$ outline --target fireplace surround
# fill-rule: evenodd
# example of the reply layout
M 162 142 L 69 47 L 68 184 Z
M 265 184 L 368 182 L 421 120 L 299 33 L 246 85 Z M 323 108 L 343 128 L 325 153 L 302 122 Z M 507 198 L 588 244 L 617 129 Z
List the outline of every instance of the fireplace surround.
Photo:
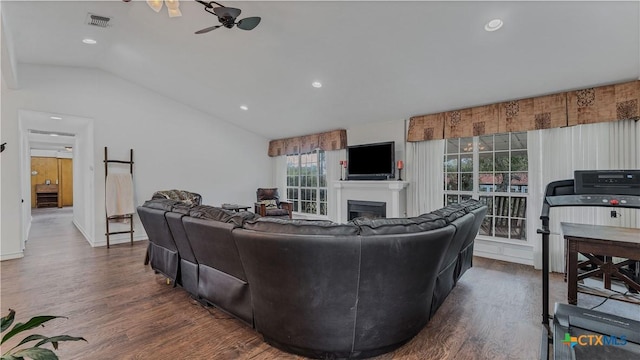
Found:
M 407 211 L 406 189 L 409 185 L 409 182 L 403 181 L 337 181 L 333 183 L 336 190 L 336 218 L 331 220 L 338 222 L 349 222 L 349 218 L 348 200 L 378 202 L 382 202 L 386 204 L 385 209 L 385 217 L 390 218 L 407 217 Z

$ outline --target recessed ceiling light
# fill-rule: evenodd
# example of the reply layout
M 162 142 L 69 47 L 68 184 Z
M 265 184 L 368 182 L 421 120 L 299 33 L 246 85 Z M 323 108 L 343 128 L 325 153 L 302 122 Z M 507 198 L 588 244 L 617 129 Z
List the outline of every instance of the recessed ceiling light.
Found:
M 313 87 L 316 88 L 321 88 L 322 86 L 322 84 L 318 81 L 314 81 L 312 84 Z
M 55 116 L 51 116 L 50 119 L 57 120 L 62 120 L 62 117 Z
M 249 108 L 245 105 L 241 105 L 240 108 L 241 109 L 245 111 L 249 110 L 247 109 Z
M 82 40 L 83 43 L 88 44 L 95 44 L 98 42 L 95 40 L 90 38 L 86 38 Z
M 493 19 L 486 24 L 484 28 L 485 30 L 490 32 L 495 31 L 499 29 L 503 26 L 503 21 L 500 19 Z
M 48 135 L 56 137 L 60 135 L 57 134 L 55 133 L 51 133 Z

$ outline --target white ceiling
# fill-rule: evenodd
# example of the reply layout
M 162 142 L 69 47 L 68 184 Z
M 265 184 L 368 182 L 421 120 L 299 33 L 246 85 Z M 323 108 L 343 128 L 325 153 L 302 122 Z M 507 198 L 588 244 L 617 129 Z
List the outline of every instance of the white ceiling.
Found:
M 406 119 L 412 116 L 631 80 L 640 79 L 640 3 L 636 1 L 570 2 L 400 1 L 219 1 L 225 5 L 243 9 L 239 17 L 262 16 L 262 23 L 252 31 L 221 28 L 206 34 L 194 35 L 196 30 L 217 24 L 216 17 L 205 12 L 203 6 L 193 1 L 181 0 L 182 18 L 169 18 L 165 9 L 157 14 L 142 1 L 3 1 L 2 12 L 16 62 L 99 68 L 271 139 L 300 135 L 375 122 Z M 111 27 L 104 29 L 84 24 L 88 12 L 113 18 Z M 501 30 L 491 33 L 484 31 L 484 24 L 497 16 L 505 22 Z M 80 43 L 85 36 L 98 39 L 98 45 L 90 46 Z M 316 79 L 324 84 L 320 90 L 310 86 Z M 248 111 L 239 110 L 243 103 L 249 107 Z

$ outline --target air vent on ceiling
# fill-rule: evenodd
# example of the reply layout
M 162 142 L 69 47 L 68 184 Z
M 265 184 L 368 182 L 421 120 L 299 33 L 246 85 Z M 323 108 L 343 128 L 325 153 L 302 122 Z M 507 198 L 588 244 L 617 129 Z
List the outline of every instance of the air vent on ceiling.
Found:
M 111 21 L 111 18 L 94 14 L 88 13 L 87 18 L 87 24 L 104 28 L 110 26 L 109 22 Z

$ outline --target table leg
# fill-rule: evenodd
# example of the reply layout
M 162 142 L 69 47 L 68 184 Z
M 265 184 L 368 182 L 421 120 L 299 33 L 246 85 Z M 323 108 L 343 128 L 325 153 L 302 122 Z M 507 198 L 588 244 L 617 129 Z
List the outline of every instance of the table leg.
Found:
M 568 239 L 568 292 L 567 299 L 569 304 L 576 305 L 577 303 L 577 270 L 578 256 L 577 249 L 576 240 L 572 239 Z
M 610 290 L 611 290 L 611 286 L 612 266 L 611 268 L 612 257 L 608 256 L 604 256 L 604 263 L 601 267 L 603 268 L 603 276 L 604 288 Z

